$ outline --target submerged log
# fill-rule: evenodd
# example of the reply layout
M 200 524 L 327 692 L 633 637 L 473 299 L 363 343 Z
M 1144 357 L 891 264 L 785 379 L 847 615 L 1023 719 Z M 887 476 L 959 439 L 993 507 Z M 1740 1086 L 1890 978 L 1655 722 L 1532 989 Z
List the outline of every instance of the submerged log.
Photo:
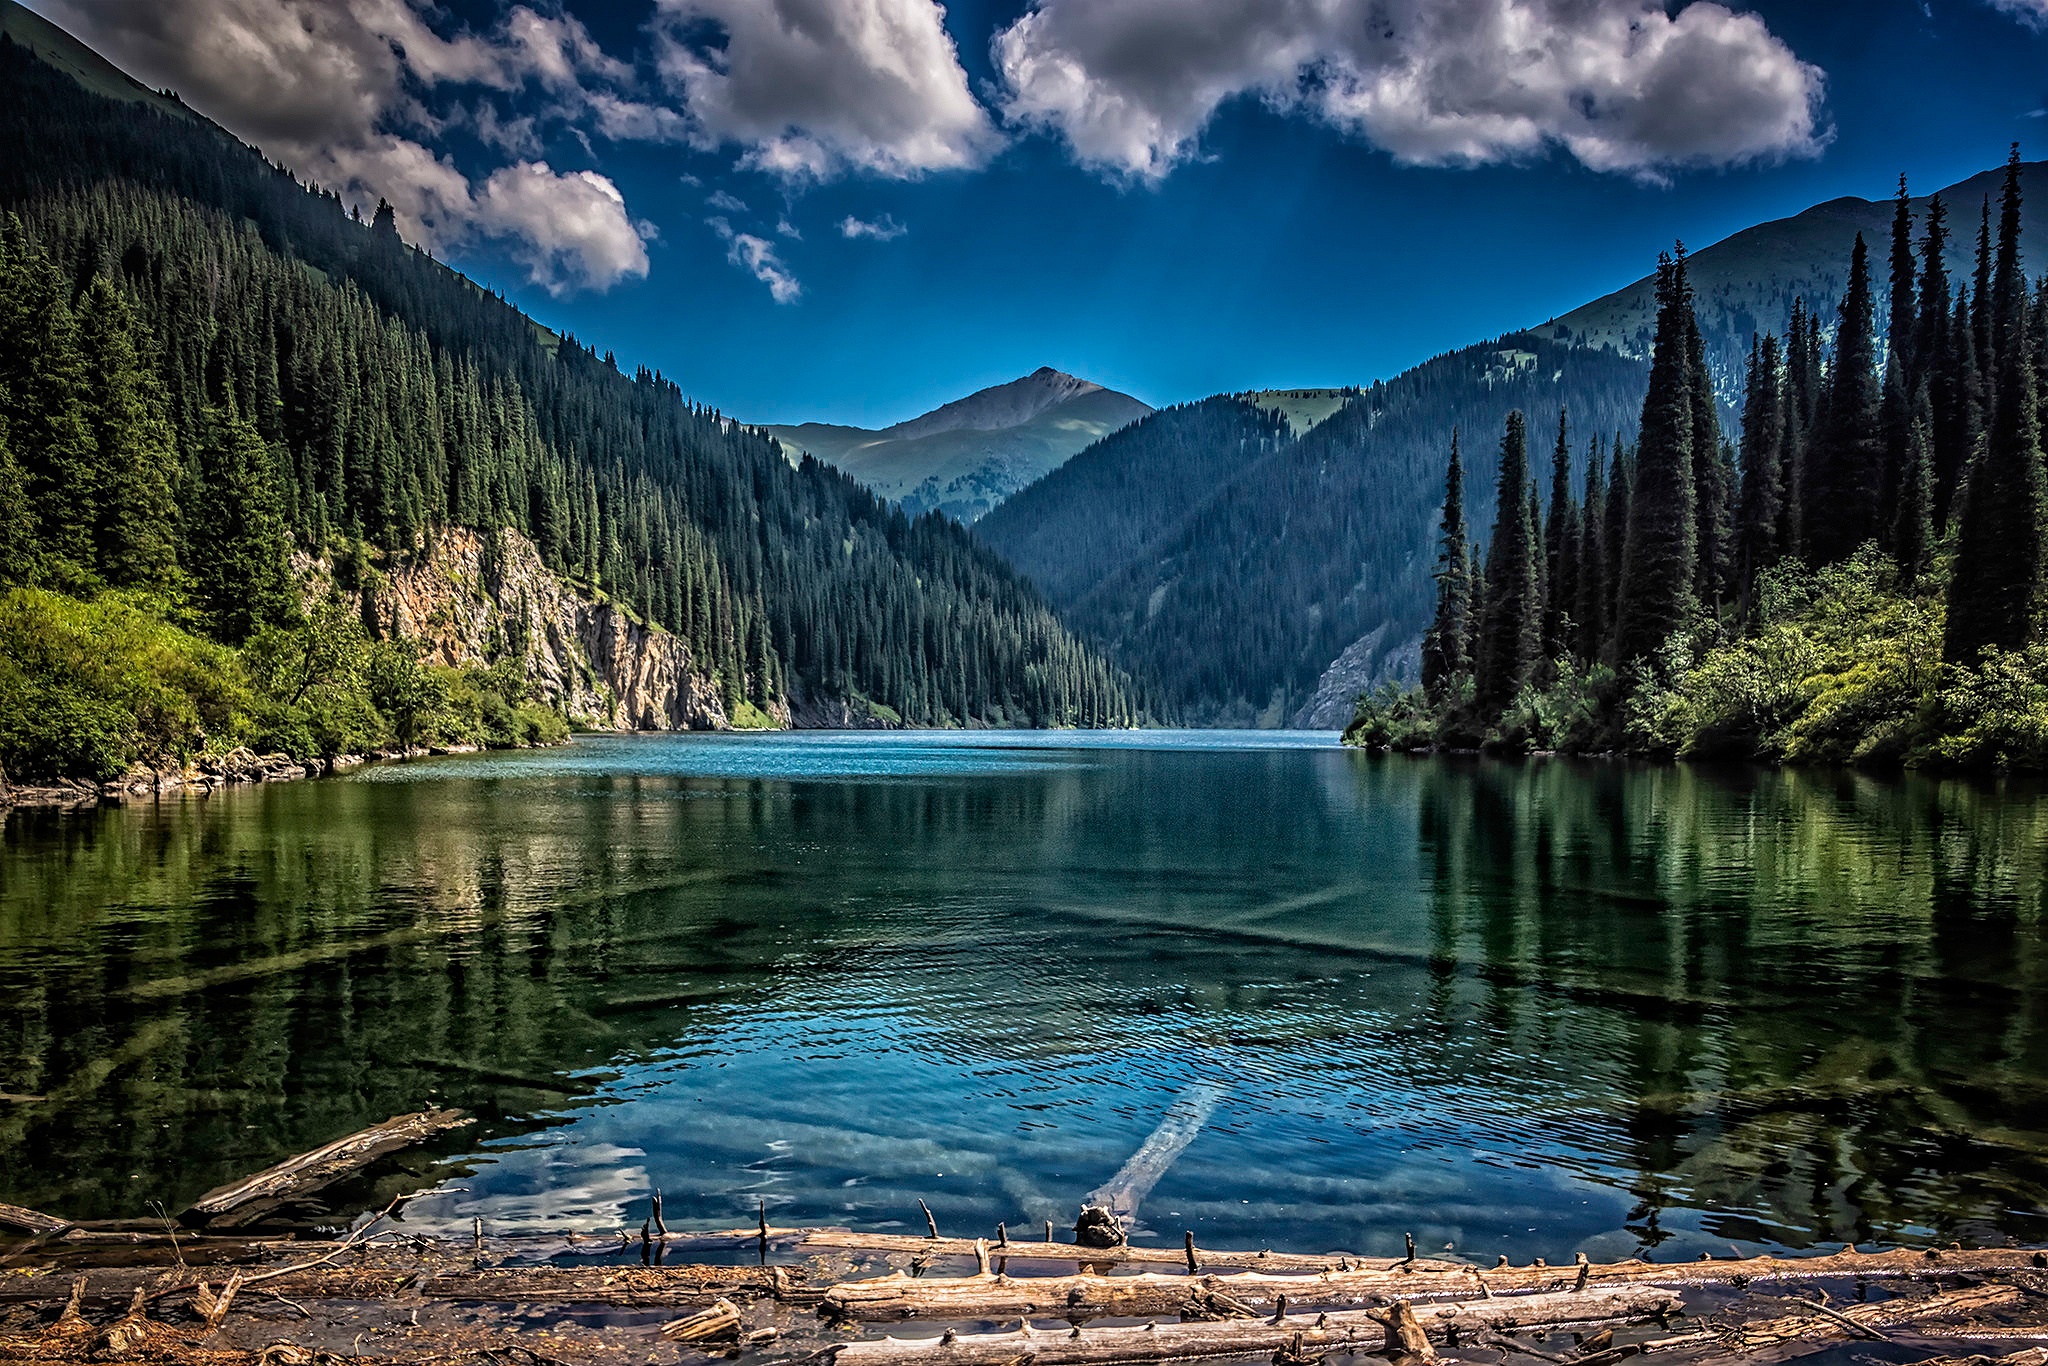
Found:
M 704 1342 L 738 1337 L 741 1324 L 741 1316 L 737 1306 L 727 1299 L 720 1298 L 709 1308 L 699 1313 L 665 1323 L 660 1330 L 662 1336 L 672 1341 L 687 1342 Z
M 766 1236 L 772 1241 L 788 1240 L 801 1249 L 826 1249 L 972 1258 L 976 1240 L 868 1233 L 839 1229 L 770 1229 Z M 1187 1249 L 1123 1246 L 1099 1249 L 1049 1241 L 1023 1241 L 1012 1238 L 991 1251 L 1000 1258 L 1073 1262 L 1094 1265 L 1138 1265 L 1185 1266 Z M 1397 1258 L 1364 1258 L 1349 1253 L 1293 1254 L 1270 1251 L 1229 1251 L 1194 1248 L 1202 1265 L 1311 1272 L 1355 1268 L 1385 1269 L 1404 1264 Z M 679 1236 L 685 1240 L 703 1242 L 726 1239 L 751 1243 L 762 1236 L 757 1230 Z M 1460 1263 L 1420 1260 L 1413 1264 L 1418 1269 L 1448 1271 L 1464 1269 Z
M 232 1228 L 247 1224 L 277 1209 L 301 1199 L 361 1170 L 379 1157 L 417 1144 L 435 1135 L 474 1122 L 461 1110 L 431 1110 L 396 1117 L 275 1165 L 257 1174 L 203 1194 L 181 1217 L 184 1222 L 216 1228 Z
M 1880 1254 L 1852 1253 L 1806 1258 L 1757 1257 L 1726 1261 L 1655 1264 L 1635 1260 L 1611 1265 L 1537 1266 L 1488 1270 L 1442 1263 L 1376 1263 L 1371 1269 L 1322 1271 L 1314 1275 L 1273 1275 L 1260 1272 L 1194 1276 L 1152 1273 L 1112 1277 L 1086 1274 L 1046 1277 L 978 1276 L 915 1280 L 899 1275 L 837 1284 L 824 1293 L 824 1313 L 846 1321 L 883 1322 L 914 1319 L 1004 1320 L 1029 1316 L 1084 1318 L 1230 1313 L 1234 1306 L 1270 1306 L 1283 1296 L 1296 1305 L 1327 1306 L 1370 1303 L 1389 1295 L 1464 1295 L 1622 1286 L 1632 1284 L 1687 1285 L 1866 1275 L 1905 1277 L 2033 1267 L 2039 1254 L 2015 1249 L 1931 1253 L 1901 1250 Z
M 1849 1305 L 1839 1308 L 1816 1303 L 1797 1313 L 1765 1319 L 1719 1324 L 1635 1345 L 1633 1350 L 1646 1353 L 1705 1351 L 1746 1355 L 1769 1352 L 1780 1358 L 1800 1354 L 1786 1349 L 1808 1344 L 1814 1351 L 1845 1338 L 1884 1338 L 1883 1329 L 1924 1324 L 1933 1319 L 1962 1319 L 2009 1308 L 2023 1300 L 2025 1292 L 2013 1285 L 1995 1283 L 1920 1296 Z
M 302 1300 L 376 1300 L 407 1296 L 437 1300 L 489 1303 L 540 1302 L 595 1304 L 626 1307 L 681 1307 L 706 1303 L 719 1297 L 746 1298 L 797 1294 L 805 1274 L 799 1269 L 691 1265 L 662 1267 L 533 1267 L 480 1270 L 437 1270 L 429 1267 L 369 1268 L 323 1266 L 290 1271 L 263 1281 L 263 1291 Z M 71 1292 L 84 1301 L 124 1301 L 138 1290 L 155 1291 L 164 1279 L 163 1267 L 129 1267 L 92 1271 L 77 1290 L 68 1278 L 52 1274 L 0 1277 L 0 1302 L 50 1303 Z M 239 1281 L 251 1280 L 237 1270 Z
M 1114 1366 L 1127 1363 L 1275 1354 L 1286 1349 L 1299 1355 L 1380 1350 L 1406 1340 L 1408 1326 L 1394 1314 L 1378 1311 L 1349 1312 L 1213 1322 L 1155 1323 L 1141 1327 L 1041 1330 L 1025 1325 L 1010 1333 L 853 1342 L 830 1349 L 839 1366 L 1007 1366 L 1024 1358 L 1036 1366 Z M 1651 1286 L 1614 1290 L 1499 1297 L 1487 1300 L 1409 1306 L 1424 1333 L 1435 1340 L 1517 1328 L 1647 1320 L 1670 1314 L 1680 1306 L 1677 1295 Z

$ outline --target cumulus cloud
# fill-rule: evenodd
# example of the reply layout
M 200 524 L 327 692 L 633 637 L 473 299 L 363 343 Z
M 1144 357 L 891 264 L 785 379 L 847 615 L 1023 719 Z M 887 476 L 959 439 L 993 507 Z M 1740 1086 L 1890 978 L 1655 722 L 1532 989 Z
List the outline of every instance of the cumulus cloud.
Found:
M 692 140 L 699 146 L 741 145 L 744 164 L 792 180 L 822 180 L 850 170 L 900 178 L 983 165 L 1000 140 L 987 112 L 971 93 L 940 5 L 930 0 L 656 0 L 657 67 L 692 125 Z
M 441 249 L 487 237 L 503 239 L 537 282 L 552 290 L 603 287 L 647 272 L 644 242 L 611 181 L 588 172 L 559 174 L 533 159 L 502 168 L 478 186 L 425 142 L 463 118 L 485 144 L 511 156 L 534 157 L 540 144 L 530 117 L 506 118 L 488 103 L 437 115 L 426 96 L 442 86 L 506 94 L 535 86 L 562 98 L 580 98 L 585 82 L 624 80 L 631 70 L 603 52 L 579 21 L 515 5 L 489 33 L 436 31 L 417 0 L 47 0 L 46 12 L 144 80 L 177 89 L 188 102 L 314 181 L 360 203 L 388 199 L 410 241 Z
M 708 220 L 711 227 L 728 245 L 728 259 L 730 263 L 747 270 L 758 280 L 768 286 L 772 299 L 779 304 L 795 303 L 801 296 L 803 287 L 780 258 L 771 242 L 756 235 L 736 231 L 725 218 L 717 217 Z
M 882 241 L 892 241 L 904 235 L 908 228 L 888 215 L 873 221 L 865 221 L 850 215 L 843 219 L 839 226 L 842 236 L 852 240 L 867 239 Z
M 630 219 L 623 197 L 610 179 L 590 171 L 556 173 L 543 161 L 504 168 L 490 175 L 475 197 L 476 216 L 485 230 L 508 240 L 512 254 L 528 268 L 533 279 L 555 294 L 575 289 L 601 289 L 626 278 L 646 278 L 650 267 L 645 245 L 653 230 Z
M 1051 130 L 1065 139 L 1078 160 L 1115 178 L 1154 181 L 1197 154 L 1201 133 L 1224 102 L 1249 95 L 1287 111 L 1302 110 L 1414 164 L 1471 165 L 1527 156 L 1558 146 L 1592 169 L 1655 176 L 1675 167 L 1716 166 L 1815 153 L 1826 137 L 1818 125 L 1824 76 L 1799 58 L 1756 17 L 1698 0 L 1671 14 L 1659 0 L 1037 0 L 1034 8 L 996 35 L 991 48 L 1003 83 L 1002 110 L 1013 123 Z
M 2048 0 L 1990 0 L 1991 4 L 1996 8 L 2013 15 L 2029 25 L 2038 28 L 2048 28 Z

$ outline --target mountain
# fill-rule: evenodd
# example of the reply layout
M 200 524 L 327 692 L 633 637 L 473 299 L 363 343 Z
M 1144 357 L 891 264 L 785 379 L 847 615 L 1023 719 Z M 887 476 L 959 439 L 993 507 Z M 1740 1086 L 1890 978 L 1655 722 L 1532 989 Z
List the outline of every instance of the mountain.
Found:
M 1737 398 L 1752 335 L 1760 331 L 1784 334 L 1793 300 L 1803 296 L 1827 326 L 1833 327 L 1855 238 L 1861 232 L 1871 251 L 1880 318 L 1885 317 L 1889 293 L 1887 265 L 1895 203 L 1847 197 L 1820 204 L 1797 215 L 1748 228 L 1689 256 L 1688 271 L 1697 295 L 1696 308 L 1711 367 L 1724 400 Z M 1612 347 L 1624 355 L 1647 359 L 1655 320 L 1654 273 L 1531 330 L 1554 340 L 1593 347 Z M 1967 282 L 1972 276 L 1982 206 L 1988 197 L 1995 203 L 2003 171 L 1987 171 L 1940 191 L 1952 235 L 1945 257 L 1952 281 Z M 2048 262 L 2048 161 L 2023 165 L 2023 250 L 2028 262 Z M 1916 251 L 1930 197 L 1913 199 Z
M 1063 628 L 1036 592 L 952 520 L 908 515 L 817 460 L 790 461 L 768 435 L 687 398 L 675 380 L 647 370 L 623 374 L 610 354 L 547 330 L 472 281 L 402 242 L 386 216 L 369 223 L 166 96 L 157 96 L 0 0 L 0 342 L 0 591 L 83 597 L 107 588 L 154 592 L 229 652 L 296 628 L 292 567 L 323 566 L 367 602 L 470 532 L 495 591 L 522 546 L 590 611 L 566 606 L 558 621 L 618 623 L 590 638 L 662 632 L 652 653 L 679 688 L 720 699 L 716 709 L 636 694 L 634 716 L 670 719 L 743 714 L 934 725 L 1129 724 L 1140 712 L 1124 676 Z M 473 599 L 490 663 L 537 664 L 531 632 L 549 624 L 502 594 Z M 632 673 L 624 659 L 597 661 L 596 683 Z M 365 627 L 390 635 L 394 618 L 364 609 Z M 322 743 L 303 725 L 289 743 Z
M 913 514 L 937 510 L 965 524 L 975 521 L 1016 491 L 1054 469 L 1090 443 L 1152 412 L 1151 407 L 1134 398 L 1047 367 L 1012 382 L 984 389 L 918 417 L 878 430 L 818 423 L 767 428 L 786 447 L 833 464 Z
M 1296 437 L 1288 413 L 1254 395 L 1225 396 L 1166 410 L 1101 441 L 976 524 L 974 533 L 1031 576 L 1080 633 L 1153 680 L 1174 713 L 1198 724 L 1340 726 L 1350 719 L 1352 696 L 1381 676 L 1409 676 L 1431 605 L 1432 527 L 1452 430 L 1463 431 L 1470 519 L 1490 524 L 1501 429 L 1511 409 L 1527 410 L 1545 451 L 1561 404 L 1572 409 L 1574 464 L 1582 469 L 1588 441 L 1634 434 L 1647 369 L 1640 361 L 1521 334 L 1442 356 L 1389 381 L 1355 391 L 1336 413 Z
M 1077 629 L 1126 665 L 1157 679 L 1178 713 L 1197 721 L 1338 727 L 1348 720 L 1354 695 L 1386 677 L 1411 677 L 1432 601 L 1434 523 L 1452 428 L 1463 431 L 1468 521 L 1482 537 L 1491 523 L 1501 427 L 1510 408 L 1525 408 L 1543 484 L 1560 406 L 1570 410 L 1575 477 L 1583 472 L 1589 438 L 1633 437 L 1646 379 L 1655 277 L 1648 277 L 1531 330 L 1454 352 L 1365 390 L 1269 391 L 1169 409 L 1094 446 L 978 523 L 974 532 L 1034 580 Z M 1740 232 L 1689 257 L 1702 330 L 1724 399 L 1734 401 L 1754 330 L 1783 330 L 1794 297 L 1804 296 L 1832 324 L 1856 233 L 1866 236 L 1882 296 L 1894 203 L 1846 198 Z M 2003 173 L 1989 171 L 1940 192 L 1951 216 L 1950 276 L 1965 283 L 1973 272 L 1979 210 Z M 2048 162 L 2026 165 L 2023 246 L 2031 263 L 2048 262 Z M 1280 441 L 1241 411 L 1247 406 L 1288 419 Z M 1914 200 L 1916 244 L 1928 201 Z M 1723 436 L 1734 436 L 1733 411 L 1725 412 Z

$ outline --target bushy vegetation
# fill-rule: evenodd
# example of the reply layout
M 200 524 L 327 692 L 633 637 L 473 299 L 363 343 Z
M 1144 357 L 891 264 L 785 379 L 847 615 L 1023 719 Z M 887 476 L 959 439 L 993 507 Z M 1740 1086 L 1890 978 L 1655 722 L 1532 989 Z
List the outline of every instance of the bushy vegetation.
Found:
M 176 766 L 243 746 L 304 761 L 386 750 L 461 745 L 516 747 L 566 741 L 568 725 L 559 714 L 532 699 L 516 663 L 460 669 L 424 664 L 413 642 L 372 640 L 352 611 L 337 602 L 326 603 L 287 626 L 266 626 L 238 649 L 209 640 L 171 620 L 184 612 L 173 602 L 131 589 L 82 598 L 37 587 L 14 587 L 0 596 L 0 767 L 14 780 L 113 779 L 137 765 Z
M 1891 246 L 1889 318 L 1880 325 L 1869 247 L 1857 237 L 1831 354 L 1818 320 L 1795 301 L 1786 338 L 1758 337 L 1749 364 L 1739 443 L 1722 440 L 1683 251 L 1660 262 L 1656 342 L 1637 446 L 1588 461 L 1583 496 L 1574 487 L 1567 417 L 1560 415 L 1547 510 L 1538 497 L 1522 414 L 1507 419 L 1490 544 L 1482 558 L 1469 543 L 1459 445 L 1454 434 L 1445 485 L 1435 617 L 1423 645 L 1422 688 L 1362 698 L 1348 739 L 1376 748 L 1464 745 L 1820 763 L 2038 769 L 2048 762 L 2048 391 L 2048 281 L 2029 287 L 2019 259 L 2021 176 L 2015 148 L 1996 221 L 1985 205 L 1974 288 L 1949 286 L 1945 207 L 1935 198 L 1916 243 L 1914 210 L 1901 182 Z

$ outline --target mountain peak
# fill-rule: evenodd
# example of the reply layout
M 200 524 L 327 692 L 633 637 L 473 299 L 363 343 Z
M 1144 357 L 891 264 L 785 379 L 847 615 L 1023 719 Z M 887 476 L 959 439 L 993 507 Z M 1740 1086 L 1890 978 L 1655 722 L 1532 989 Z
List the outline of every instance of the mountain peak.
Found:
M 885 429 L 884 436 L 908 440 L 950 431 L 999 431 L 1024 424 L 1051 408 L 1085 395 L 1102 391 L 1104 387 L 1047 366 L 1019 379 L 980 390 L 922 415 Z

